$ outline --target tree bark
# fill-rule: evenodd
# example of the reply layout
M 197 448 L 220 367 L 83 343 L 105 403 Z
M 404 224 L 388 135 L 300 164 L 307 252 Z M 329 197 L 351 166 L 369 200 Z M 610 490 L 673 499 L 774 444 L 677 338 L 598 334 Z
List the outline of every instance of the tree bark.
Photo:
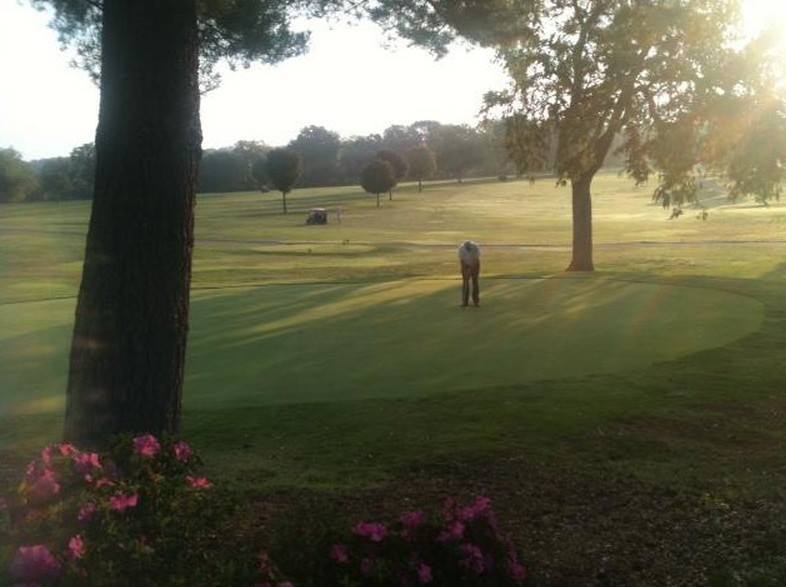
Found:
M 88 445 L 99 445 L 116 433 L 177 433 L 179 426 L 188 322 L 196 179 L 201 152 L 199 108 L 196 0 L 103 0 L 101 101 L 96 139 L 97 163 L 95 188 L 71 350 L 64 435 L 68 439 Z
M 588 175 L 572 181 L 572 217 L 573 234 L 572 259 L 567 271 L 594 271 L 593 258 L 592 227 L 591 184 L 594 175 Z

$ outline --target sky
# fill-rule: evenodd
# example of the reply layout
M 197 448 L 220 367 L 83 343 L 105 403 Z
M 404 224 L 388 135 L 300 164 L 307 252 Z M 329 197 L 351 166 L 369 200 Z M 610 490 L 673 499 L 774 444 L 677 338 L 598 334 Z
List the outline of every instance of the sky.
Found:
M 399 43 L 391 50 L 382 46 L 382 33 L 370 22 L 353 26 L 310 23 L 313 33 L 310 53 L 274 66 L 256 64 L 247 70 L 225 71 L 222 86 L 202 98 L 203 147 L 212 148 L 231 145 L 239 140 L 262 140 L 271 145 L 286 144 L 307 124 L 322 125 L 346 137 L 379 132 L 391 124 L 407 124 L 427 118 L 445 123 L 475 123 L 485 91 L 504 88 L 507 76 L 490 51 L 459 44 L 440 62 L 423 50 Z M 0 0 L 0 78 L 4 81 L 0 96 L 0 147 L 14 146 L 27 159 L 67 155 L 73 147 L 93 140 L 97 119 L 99 92 L 85 72 L 70 67 L 70 54 L 61 50 L 54 32 L 46 26 L 50 17 L 17 0 Z M 757 30 L 774 19 L 786 21 L 786 0 L 745 0 L 748 31 Z

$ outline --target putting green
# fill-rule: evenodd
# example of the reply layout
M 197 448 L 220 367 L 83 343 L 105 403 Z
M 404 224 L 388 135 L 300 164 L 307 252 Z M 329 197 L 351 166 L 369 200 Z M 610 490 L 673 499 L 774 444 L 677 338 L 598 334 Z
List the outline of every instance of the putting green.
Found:
M 454 280 L 421 280 L 349 285 L 293 285 L 194 292 L 185 402 L 188 407 L 222 407 L 288 402 L 329 401 L 381 397 L 402 397 L 515 384 L 539 379 L 568 377 L 641 368 L 728 343 L 758 329 L 764 307 L 754 299 L 714 290 L 643 283 L 631 283 L 593 277 L 528 280 L 486 280 L 482 285 L 482 308 L 458 308 L 459 285 Z M 0 412 L 37 413 L 61 409 L 74 300 L 0 306 L 0 321 L 6 326 L 0 334 Z

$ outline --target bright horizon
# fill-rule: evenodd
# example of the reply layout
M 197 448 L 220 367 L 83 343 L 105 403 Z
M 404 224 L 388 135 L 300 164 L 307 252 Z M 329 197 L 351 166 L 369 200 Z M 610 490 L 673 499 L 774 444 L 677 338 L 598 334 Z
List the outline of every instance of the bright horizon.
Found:
M 428 119 L 446 123 L 476 123 L 484 92 L 504 87 L 508 78 L 501 66 L 494 62 L 492 51 L 457 44 L 445 59 L 436 62 L 426 51 L 397 43 L 394 52 L 383 47 L 382 31 L 372 23 L 327 26 L 323 21 L 308 25 L 314 31 L 309 53 L 275 66 L 257 64 L 234 72 L 225 69 L 222 86 L 203 97 L 201 111 L 205 149 L 228 146 L 239 140 L 261 140 L 271 145 L 283 145 L 295 137 L 301 128 L 314 123 L 339 133 L 342 137 L 379 133 L 392 124 L 405 124 Z M 0 148 L 12 146 L 27 160 L 67 155 L 73 147 L 94 140 L 100 94 L 85 72 L 69 67 L 70 53 L 61 51 L 54 31 L 48 28 L 49 16 L 15 0 L 0 0 L 0 73 L 7 82 L 0 96 Z M 746 0 L 746 30 L 751 34 L 776 19 L 786 22 L 786 3 L 781 0 Z

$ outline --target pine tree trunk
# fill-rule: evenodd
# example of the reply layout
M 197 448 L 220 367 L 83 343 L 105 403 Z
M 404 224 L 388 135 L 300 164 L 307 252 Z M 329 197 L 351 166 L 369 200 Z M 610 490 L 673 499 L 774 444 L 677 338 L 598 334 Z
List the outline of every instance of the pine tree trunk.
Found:
M 199 108 L 196 0 L 103 0 L 101 101 L 96 139 L 97 163 L 95 188 L 71 350 L 64 437 L 89 445 L 101 444 L 114 433 L 176 433 L 179 427 L 188 323 L 196 177 L 201 153 Z
M 591 184 L 594 175 L 588 175 L 572 181 L 573 238 L 572 259 L 567 271 L 594 271 L 593 258 L 592 227 Z

